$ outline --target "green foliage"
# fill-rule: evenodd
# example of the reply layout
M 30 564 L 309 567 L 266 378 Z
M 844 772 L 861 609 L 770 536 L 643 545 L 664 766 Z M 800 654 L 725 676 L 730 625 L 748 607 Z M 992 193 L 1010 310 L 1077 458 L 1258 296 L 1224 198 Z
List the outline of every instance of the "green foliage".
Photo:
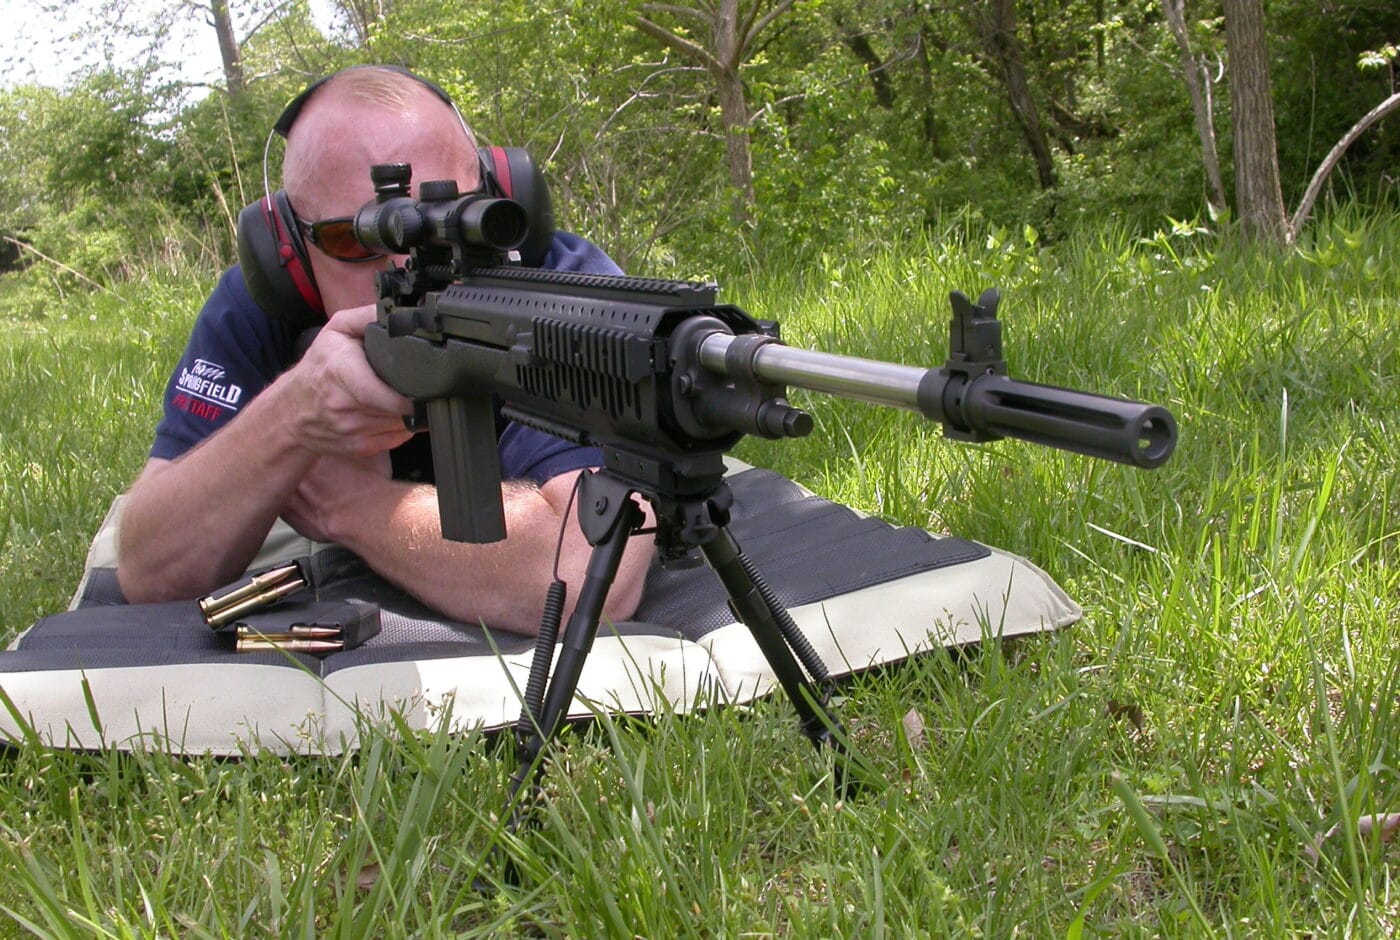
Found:
M 471 4 L 401 0 L 375 30 L 370 47 L 373 60 L 405 62 L 453 93 L 484 142 L 527 147 L 546 169 L 560 225 L 590 235 L 628 268 L 651 267 L 665 254 L 661 245 L 669 233 L 705 216 L 723 178 L 715 176 L 723 149 L 703 135 L 708 108 L 691 72 L 660 55 L 632 26 L 633 5 L 619 0 L 559 4 L 547 11 L 529 3 Z
M 47 216 L 33 230 L 31 244 L 48 256 L 65 259 L 65 264 L 80 274 L 99 283 L 110 284 L 130 271 L 129 265 L 138 258 L 133 249 L 142 232 L 150 232 L 157 223 L 158 205 L 134 203 L 114 206 L 107 200 L 95 195 L 86 195 L 66 211 Z M 71 289 L 79 286 L 76 276 L 52 266 L 42 266 L 54 288 Z
M 1168 30 L 1148 10 L 1127 8 L 1101 26 L 1103 63 L 1082 78 L 1076 97 L 1083 114 L 1090 115 L 1101 132 L 1078 139 L 1073 152 L 1065 152 L 1059 162 L 1061 185 L 1055 196 L 1061 213 L 1054 223 L 1057 231 L 1071 231 L 1088 219 L 1112 218 L 1127 222 L 1134 228 L 1149 232 L 1165 219 L 1200 215 L 1205 205 L 1206 181 L 1186 86 L 1180 77 L 1178 53 Z M 1214 28 L 1198 23 L 1192 46 L 1198 54 L 1219 58 L 1222 40 L 1215 22 Z M 1215 121 L 1222 157 L 1228 157 L 1229 126 L 1227 113 L 1222 108 Z
M 1397 532 L 1400 528 L 1400 351 L 1391 334 L 1400 281 L 1400 216 L 1349 211 L 1324 215 L 1294 250 L 1260 250 L 1184 222 L 1141 236 L 1127 221 L 1088 225 L 1049 245 L 1034 228 L 944 216 L 915 237 L 858 255 L 836 251 L 805 265 L 744 266 L 723 280 L 725 299 L 782 322 L 787 341 L 836 353 L 928 364 L 946 355 L 946 291 L 1001 285 L 1008 359 L 1014 375 L 1165 402 L 1182 425 L 1179 453 L 1153 474 L 1010 442 L 960 447 L 905 412 L 808 395 L 819 428 L 801 441 L 742 441 L 739 457 L 785 472 L 826 495 L 897 522 L 953 532 L 1029 555 L 1087 609 L 1084 621 L 1060 633 L 917 657 L 841 684 L 840 716 L 879 778 L 860 797 L 841 801 L 782 698 L 638 721 L 608 716 L 566 734 L 553 754 L 539 825 L 492 852 L 511 760 L 476 733 L 404 732 L 390 715 L 363 715 L 358 748 L 342 756 L 286 758 L 249 748 L 236 759 L 55 751 L 21 740 L 0 761 L 0 906 L 19 930 L 60 937 L 205 936 L 1214 936 L 1387 935 L 1399 916 L 1392 883 L 1397 843 L 1359 825 L 1400 809 Z M 141 467 L 161 392 L 207 278 L 156 270 L 133 272 L 115 293 L 55 299 L 44 322 L 9 323 L 0 340 L 0 640 L 66 604 L 102 510 Z M 505 883 L 503 857 L 520 879 Z
M 147 122 L 157 100 L 142 90 L 139 76 L 103 71 L 90 76 L 65 94 L 29 85 L 0 95 L 0 146 L 7 170 L 0 181 L 0 201 L 9 231 L 24 232 L 51 222 L 53 214 L 65 212 L 86 199 L 127 199 L 136 191 L 150 198 L 152 191 L 145 186 L 147 168 L 159 164 L 162 149 Z
M 104 70 L 91 75 L 56 102 L 53 110 L 41 116 L 39 130 L 51 152 L 45 180 L 48 191 L 59 200 L 117 192 L 144 183 L 150 167 L 158 165 L 165 154 L 149 122 L 159 100 L 146 91 L 141 75 Z
M 0 314 L 27 319 L 46 316 L 54 294 L 92 285 L 113 286 L 141 266 L 197 264 L 216 269 L 232 261 L 234 224 L 238 210 L 261 195 L 263 153 L 268 127 L 283 105 L 304 84 L 303 76 L 279 74 L 277 60 L 324 39 L 312 28 L 306 3 L 288 4 L 243 50 L 249 75 L 265 67 L 272 73 L 235 96 L 216 92 L 189 102 L 185 89 L 153 80 L 161 65 L 156 57 L 139 70 L 97 69 L 63 92 L 32 86 L 0 92 L 0 156 L 7 170 L 0 174 L 0 232 L 29 246 L 18 250 L 24 273 L 7 276 L 11 283 L 0 296 Z M 110 28 L 137 37 L 144 25 L 123 21 Z M 281 150 L 273 148 L 271 174 L 276 181 Z M 171 24 L 162 18 L 149 28 L 167 30 Z
M 1336 0 L 1325 16 L 1319 16 L 1316 3 L 1306 0 L 1292 0 L 1268 6 L 1273 58 L 1271 63 L 1281 176 L 1287 205 L 1295 205 L 1323 156 L 1359 118 L 1397 90 L 1392 70 L 1357 66 L 1365 52 L 1377 50 L 1400 37 L 1400 6 L 1373 0 Z M 1400 163 L 1400 122 L 1392 120 L 1382 122 L 1352 145 L 1343 161 L 1340 188 L 1343 193 L 1360 195 L 1370 201 L 1394 196 L 1394 184 L 1385 179 Z
M 741 260 L 850 251 L 933 227 L 952 213 L 1012 228 L 1030 224 L 1048 240 L 1066 237 L 1085 220 L 1111 218 L 1148 232 L 1168 218 L 1199 218 L 1205 205 L 1200 153 L 1177 53 L 1156 0 L 1018 0 L 1016 41 L 1060 182 L 1043 191 L 1000 70 L 979 29 L 986 1 L 946 9 L 894 0 L 834 0 L 796 5 L 776 19 L 741 71 L 752 117 L 749 132 L 756 200 L 747 226 L 734 227 L 717 94 L 712 76 L 636 29 L 637 5 L 626 0 L 568 1 L 547 9 L 517 0 L 492 4 L 431 0 L 342 6 L 359 18 L 330 39 L 317 33 L 306 1 L 257 8 L 261 25 L 241 45 L 248 85 L 238 96 L 217 90 L 194 101 L 157 82 L 157 57 L 136 70 L 96 69 L 65 92 L 24 87 L 0 92 L 0 203 L 6 234 L 40 238 L 57 261 L 99 281 L 129 266 L 118 238 L 68 238 L 67 212 L 88 225 L 91 199 L 104 200 L 122 222 L 165 225 L 167 236 L 194 241 L 187 255 L 229 262 L 235 213 L 258 195 L 267 125 L 307 78 L 362 61 L 406 63 L 453 92 L 484 140 L 528 147 L 546 169 L 561 225 L 597 240 L 631 271 L 700 274 Z M 1395 72 L 1385 50 L 1400 30 L 1392 4 L 1344 0 L 1337 15 L 1318 17 L 1309 1 L 1271 6 L 1276 107 L 1285 188 L 1297 192 L 1329 144 L 1387 92 Z M 1380 123 L 1354 146 L 1337 179 L 1367 203 L 1394 198 L 1387 174 L 1397 161 L 1400 124 Z M 1202 0 L 1187 5 L 1192 44 L 1211 62 L 1224 55 L 1218 3 Z M 1214 85 L 1217 140 L 1229 182 L 1228 69 Z M 190 6 L 149 25 L 113 21 L 108 28 L 153 40 Z M 142 229 L 132 240 L 139 250 L 171 255 L 169 240 Z M 255 5 L 235 3 L 235 20 L 252 22 Z M 277 177 L 280 147 L 273 144 L 270 174 Z
M 1369 49 L 1362 52 L 1358 57 L 1358 67 L 1362 69 L 1393 69 L 1400 58 L 1400 47 L 1392 43 L 1387 43 L 1377 49 Z M 1392 76 L 1392 84 L 1394 80 Z
M 4 218 L 3 229 L 8 233 L 24 232 L 42 215 L 47 196 L 47 178 L 50 150 L 44 143 L 40 130 L 45 114 L 56 108 L 61 97 L 59 92 L 40 86 L 23 86 L 17 89 L 0 91 L 0 165 L 5 169 L 0 175 L 0 218 Z

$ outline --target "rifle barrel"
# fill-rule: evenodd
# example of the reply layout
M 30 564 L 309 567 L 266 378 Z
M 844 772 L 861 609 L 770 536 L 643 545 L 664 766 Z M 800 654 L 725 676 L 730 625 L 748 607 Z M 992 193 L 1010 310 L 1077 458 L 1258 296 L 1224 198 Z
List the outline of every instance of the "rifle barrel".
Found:
M 764 381 L 917 412 L 944 425 L 947 433 L 965 440 L 986 440 L 1004 436 L 1145 468 L 1161 466 L 1175 449 L 1176 425 L 1170 413 L 1162 407 L 1119 398 L 1015 380 L 1000 374 L 967 374 L 951 368 L 924 368 L 807 350 L 772 343 L 758 348 L 751 362 L 755 376 Z M 720 332 L 708 334 L 700 344 L 699 361 L 708 370 L 727 375 L 730 368 L 726 354 L 735 337 Z
M 921 412 L 918 397 L 919 386 L 929 369 L 803 349 L 773 343 L 759 348 L 754 361 L 754 368 L 758 378 L 774 383 L 793 386 L 845 398 Z M 710 333 L 700 345 L 700 363 L 718 374 L 727 374 L 726 352 L 735 337 L 722 333 Z

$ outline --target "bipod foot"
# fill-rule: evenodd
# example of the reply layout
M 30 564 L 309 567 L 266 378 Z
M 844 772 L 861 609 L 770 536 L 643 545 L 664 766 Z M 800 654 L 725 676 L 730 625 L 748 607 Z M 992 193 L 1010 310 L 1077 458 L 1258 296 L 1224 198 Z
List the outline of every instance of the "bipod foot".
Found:
M 539 784 L 549 747 L 567 717 L 586 660 L 596 637 L 605 602 L 632 532 L 646 518 L 630 497 L 631 490 L 603 474 L 586 474 L 581 481 L 578 522 L 592 548 L 578 599 L 560 643 L 542 630 L 533 658 L 523 713 L 517 725 L 515 743 L 519 759 L 516 772 L 511 779 L 505 812 L 506 830 L 514 836 L 535 823 L 535 812 L 542 798 Z M 563 608 L 562 593 L 549 604 Z M 560 653 L 550 669 L 556 646 Z
M 747 626 L 796 711 L 802 731 L 820 750 L 829 748 L 834 757 L 834 785 L 840 798 L 854 795 L 861 775 L 850 772 L 864 765 L 851 752 L 847 735 L 829 704 L 829 676 L 823 663 L 776 595 L 767 585 L 733 538 L 722 519 L 715 537 L 701 545 L 702 553 L 725 587 L 735 616 Z

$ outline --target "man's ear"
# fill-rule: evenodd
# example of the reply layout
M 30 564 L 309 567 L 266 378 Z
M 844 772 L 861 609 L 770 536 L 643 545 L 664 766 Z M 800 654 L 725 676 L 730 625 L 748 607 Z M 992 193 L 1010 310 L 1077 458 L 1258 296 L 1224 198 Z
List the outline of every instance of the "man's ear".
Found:
M 528 223 L 528 234 L 520 249 L 523 265 L 531 267 L 541 266 L 552 245 L 555 228 L 552 204 L 547 184 L 540 169 L 525 149 L 514 147 L 484 147 L 479 150 L 483 183 L 488 191 L 520 203 L 526 211 Z
M 308 327 L 325 322 L 324 306 L 316 284 L 306 247 L 285 191 L 279 190 L 246 207 L 238 214 L 237 235 L 240 269 L 250 296 L 266 313 L 287 323 L 294 336 Z

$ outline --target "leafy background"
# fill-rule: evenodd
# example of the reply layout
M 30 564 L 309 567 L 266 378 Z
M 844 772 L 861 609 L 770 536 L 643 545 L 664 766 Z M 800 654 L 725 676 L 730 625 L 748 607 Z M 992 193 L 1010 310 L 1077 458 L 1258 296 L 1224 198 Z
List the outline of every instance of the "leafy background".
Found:
M 842 802 L 783 701 L 633 722 L 601 716 L 554 751 L 539 829 L 502 842 L 498 809 L 511 763 L 505 749 L 470 735 L 400 733 L 391 716 L 366 716 L 359 749 L 337 758 L 173 758 L 157 751 L 71 753 L 20 740 L 0 757 L 0 930 L 63 937 L 389 936 L 1394 936 L 1400 917 L 1393 876 L 1400 812 L 1396 532 L 1400 532 L 1400 370 L 1396 120 L 1369 130 L 1332 177 L 1327 205 L 1288 247 L 1252 241 L 1207 203 L 1192 117 L 1160 5 L 1147 2 L 1015 2 L 1020 59 L 1048 137 L 1053 185 L 1044 185 L 978 24 L 1005 3 L 823 2 L 741 5 L 779 13 L 742 61 L 754 196 L 735 201 L 714 77 L 636 27 L 639 15 L 704 44 L 696 19 L 635 3 L 344 2 L 334 36 L 318 31 L 304 3 L 168 4 L 163 17 L 232 16 L 242 73 L 200 96 L 164 67 L 164 23 L 105 10 L 85 34 L 127 30 L 152 51 L 136 68 L 96 67 L 63 89 L 11 84 L 0 94 L 0 234 L 10 239 L 0 286 L 0 622 L 5 638 L 66 603 L 101 511 L 141 467 L 162 386 L 203 295 L 232 254 L 232 218 L 259 193 L 266 126 L 309 78 L 352 61 L 401 60 L 449 87 L 491 141 L 526 145 L 545 163 L 566 224 L 595 238 L 636 273 L 717 276 L 727 299 L 782 322 L 788 342 L 851 355 L 930 364 L 943 359 L 947 290 L 1003 287 L 1008 358 L 1017 377 L 1159 400 L 1182 422 L 1180 451 L 1150 475 L 1010 442 L 958 448 L 906 413 L 813 397 L 820 432 L 796 443 L 741 442 L 740 455 L 883 518 L 978 539 L 1032 557 L 1085 606 L 1085 621 L 1054 635 L 919 658 L 842 685 L 841 715 L 880 779 L 862 798 Z M 1292 207 L 1323 151 L 1367 109 L 1394 92 L 1395 4 L 1278 0 L 1266 15 L 1285 198 Z M 1229 70 L 1217 3 L 1190 4 L 1190 39 L 1213 76 L 1218 137 L 1230 182 Z M 505 884 L 501 851 L 520 877 Z
M 126 276 L 142 261 L 187 252 L 209 268 L 230 260 L 236 211 L 260 195 L 266 129 L 283 104 L 314 77 L 348 64 L 379 61 L 406 64 L 448 88 L 490 142 L 527 147 L 545 166 L 564 226 L 589 234 L 630 270 L 676 274 L 825 252 L 852 253 L 913 237 L 960 213 L 1012 228 L 1031 224 L 1045 240 L 1059 240 L 1084 222 L 1111 218 L 1145 234 L 1171 219 L 1225 225 L 1207 215 L 1201 156 L 1177 49 L 1158 1 L 981 0 L 948 8 L 906 0 L 789 2 L 761 0 L 733 5 L 763 25 L 731 62 L 746 103 L 743 127 L 726 127 L 719 77 L 693 57 L 638 28 L 645 19 L 678 41 L 714 50 L 717 4 L 657 5 L 616 0 L 474 3 L 457 0 L 336 0 L 335 28 L 323 35 L 304 0 L 182 0 L 141 18 L 117 0 L 105 0 L 69 44 L 94 43 L 110 51 L 61 89 L 6 81 L 0 102 L 0 234 L 34 249 L 5 242 L 10 265 L 30 265 L 40 253 L 103 285 Z M 1266 24 L 1285 203 L 1293 206 L 1324 153 L 1361 115 L 1397 90 L 1394 42 L 1400 35 L 1400 10 L 1383 0 L 1280 0 L 1268 6 Z M 1353 145 L 1331 182 L 1334 197 L 1368 206 L 1395 204 L 1400 125 L 1381 121 Z M 1198 2 L 1186 9 L 1191 48 L 1211 80 L 1215 135 L 1230 180 L 1229 66 L 1218 3 Z M 166 58 L 176 26 L 211 30 L 222 12 L 232 51 L 216 87 L 192 87 Z M 1013 59 L 1022 70 L 1052 162 L 1051 185 L 1040 179 L 1004 74 Z M 751 155 L 752 197 L 737 197 L 726 154 L 727 130 L 744 139 Z M 998 58 L 986 36 L 1009 10 L 1015 52 Z M 37 278 L 62 289 L 77 277 L 50 263 Z M 29 294 L 6 304 L 11 314 L 43 315 Z M 112 36 L 140 55 L 111 59 Z

